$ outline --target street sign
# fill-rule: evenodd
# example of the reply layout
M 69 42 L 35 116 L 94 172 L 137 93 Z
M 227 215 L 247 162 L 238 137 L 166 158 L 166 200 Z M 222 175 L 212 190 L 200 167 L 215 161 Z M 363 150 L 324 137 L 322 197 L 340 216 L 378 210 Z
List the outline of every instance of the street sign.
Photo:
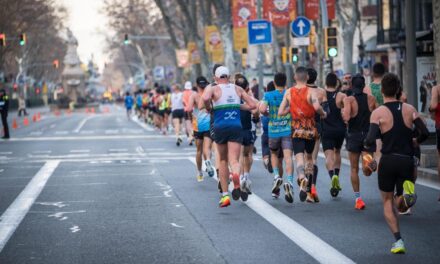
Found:
M 309 20 L 305 17 L 303 16 L 299 16 L 292 22 L 291 27 L 291 31 L 295 36 L 300 37 L 304 37 L 308 36 L 311 30 L 311 24 Z
M 266 20 L 249 20 L 248 23 L 248 39 L 249 45 L 270 44 L 272 43 L 272 27 L 271 22 L 270 22 Z
M 153 75 L 155 80 L 159 81 L 164 79 L 165 77 L 165 70 L 163 66 L 156 66 L 153 71 Z
M 310 38 L 308 37 L 297 37 L 293 38 L 293 45 L 296 46 L 306 46 L 310 45 Z

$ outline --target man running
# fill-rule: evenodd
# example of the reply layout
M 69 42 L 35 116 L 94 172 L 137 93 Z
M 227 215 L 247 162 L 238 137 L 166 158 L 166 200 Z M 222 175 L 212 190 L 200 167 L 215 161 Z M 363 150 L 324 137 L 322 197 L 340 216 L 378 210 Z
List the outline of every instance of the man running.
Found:
M 160 132 L 164 135 L 166 135 L 166 125 L 165 120 L 166 106 L 165 89 L 162 87 L 161 87 L 157 89 L 158 91 L 158 96 L 156 100 L 156 104 L 158 119 L 158 127 Z
M 228 192 L 228 176 L 229 178 L 228 164 L 232 167 L 232 179 L 234 184 L 234 188 L 232 194 L 234 200 L 240 199 L 240 177 L 239 179 L 240 167 L 239 160 L 242 138 L 240 114 L 240 109 L 247 110 L 253 110 L 256 106 L 253 99 L 246 94 L 242 88 L 230 83 L 229 78 L 230 74 L 228 68 L 221 66 L 215 70 L 215 81 L 218 85 L 206 87 L 200 103 L 204 103 L 206 109 L 210 110 L 212 102 L 214 114 L 214 123 L 215 141 L 217 145 L 220 161 L 219 166 L 220 179 L 222 191 L 222 196 L 218 206 L 223 207 L 230 206 L 230 200 Z M 239 104 L 242 99 L 246 105 Z
M 182 142 L 181 136 L 180 136 L 182 121 L 184 117 L 184 111 L 183 98 L 182 100 L 183 95 L 178 84 L 174 84 L 172 88 L 173 90 L 172 94 L 171 95 L 171 100 L 172 120 L 176 137 L 176 145 L 179 146 Z
M 342 118 L 341 109 L 343 106 L 343 101 L 346 96 L 344 93 L 339 92 L 336 88 L 338 81 L 337 76 L 333 73 L 329 73 L 326 77 L 326 85 L 325 90 L 329 109 L 329 113 L 326 119 L 322 121 L 322 146 L 326 160 L 326 166 L 331 182 L 330 194 L 334 197 L 336 197 L 341 189 L 339 181 L 339 176 L 341 165 L 341 148 L 345 138 L 346 126 Z
M 394 236 L 396 242 L 392 244 L 391 252 L 395 254 L 404 254 L 406 251 L 404 243 L 400 233 L 398 220 L 396 216 L 394 202 L 393 198 L 395 189 L 403 189 L 403 200 L 411 207 L 415 202 L 415 197 L 414 185 L 411 172 L 414 170 L 413 126 L 414 124 L 418 132 L 417 142 L 420 143 L 428 137 L 429 133 L 424 123 L 413 106 L 405 103 L 401 103 L 397 98 L 400 88 L 400 81 L 395 74 L 386 74 L 382 81 L 382 92 L 384 96 L 384 105 L 374 110 L 371 116 L 371 122 L 368 134 L 365 140 L 365 148 L 373 147 L 379 134 L 383 142 L 382 153 L 378 174 L 378 181 L 383 203 L 385 220 Z
M 429 110 L 433 115 L 433 118 L 435 122 L 436 132 L 437 143 L 438 159 L 438 168 L 437 166 L 438 171 L 438 175 L 440 178 L 440 85 L 437 85 L 432 88 L 431 96 L 431 100 Z M 438 201 L 440 202 L 440 197 L 439 195 Z
M 317 135 L 315 139 L 315 144 L 312 156 L 313 160 L 313 175 L 311 183 L 311 192 L 307 196 L 307 202 L 319 202 L 319 198 L 316 189 L 318 170 L 317 161 L 320 148 L 320 143 L 322 132 L 322 123 L 319 114 L 315 113 L 315 122 L 317 130 Z M 326 91 L 322 88 L 318 87 L 315 83 L 317 78 L 317 74 L 316 70 L 312 68 L 307 68 L 308 74 L 307 87 L 316 89 L 316 93 L 320 104 L 325 107 L 327 104 Z
M 132 96 L 131 96 L 129 92 L 126 92 L 126 95 L 124 101 L 126 109 L 127 114 L 127 118 L 130 120 L 132 110 L 134 102 L 134 100 Z
M 272 174 L 273 170 L 271 162 L 271 156 L 269 146 L 269 120 L 270 120 L 269 116 L 267 116 L 263 114 L 261 114 L 261 120 L 262 128 L 263 132 L 261 136 L 261 144 L 262 154 L 263 164 L 268 171 L 268 172 Z M 273 81 L 270 81 L 267 85 L 265 93 L 275 91 L 275 86 Z M 259 112 L 261 113 L 261 108 L 260 106 Z
M 271 161 L 274 177 L 272 191 L 272 195 L 274 198 L 278 198 L 280 193 L 280 187 L 283 183 L 283 179 L 280 175 L 280 166 L 283 162 L 279 160 L 279 152 L 282 151 L 284 159 L 287 177 L 287 181 L 284 185 L 285 195 L 285 200 L 290 203 L 293 203 L 293 174 L 292 151 L 293 148 L 291 134 L 291 116 L 288 112 L 286 115 L 279 115 L 279 109 L 286 92 L 286 84 L 287 78 L 284 73 L 276 73 L 274 77 L 274 83 L 276 90 L 265 93 L 262 104 L 260 106 L 260 112 L 266 115 L 269 115 L 269 146 L 271 153 Z
M 185 127 L 188 143 L 191 147 L 193 145 L 194 137 L 193 139 L 192 122 L 192 113 L 187 111 L 184 112 Z M 188 106 L 190 97 L 193 92 L 192 90 L 193 88 L 191 82 L 187 81 L 184 85 L 184 89 L 185 89 L 182 96 L 182 100 L 184 107 Z
M 206 170 L 210 178 L 214 176 L 214 169 L 211 163 L 211 155 L 212 141 L 209 130 L 210 128 L 210 114 L 203 108 L 199 108 L 198 103 L 203 93 L 205 88 L 210 84 L 205 77 L 201 76 L 196 79 L 196 82 L 198 91 L 192 94 L 189 99 L 188 106 L 185 110 L 188 112 L 192 112 L 193 116 L 193 125 L 194 137 L 196 141 L 196 163 L 198 171 L 197 179 L 199 182 L 203 181 L 202 162 L 202 154 L 205 161 Z
M 306 67 L 298 67 L 295 72 L 295 77 L 296 85 L 285 92 L 278 114 L 282 116 L 288 115 L 290 109 L 292 129 L 293 147 L 297 168 L 298 182 L 300 189 L 299 197 L 302 202 L 306 201 L 307 195 L 310 191 L 313 174 L 313 161 L 312 154 L 314 149 L 317 132 L 315 121 L 315 113 L 319 114 L 321 118 L 325 118 L 326 114 L 319 102 L 318 96 L 315 89 L 307 88 L 308 73 Z
M 364 148 L 363 142 L 368 132 L 369 126 L 369 121 L 371 113 L 376 107 L 376 101 L 374 97 L 365 93 L 364 94 L 365 81 L 364 76 L 357 74 L 352 77 L 352 89 L 353 95 L 346 97 L 343 101 L 344 109 L 342 115 L 344 121 L 348 126 L 346 140 L 346 148 L 349 153 L 351 181 L 355 197 L 355 209 L 361 210 L 365 209 L 365 204 L 361 197 L 359 175 L 359 160 L 362 154 L 363 161 L 365 161 L 372 156 L 376 148 L 375 144 L 371 145 L 368 149 Z M 368 162 L 363 162 L 363 173 L 369 176 L 374 169 L 375 171 L 375 166 L 371 165 L 374 168 L 368 169 Z

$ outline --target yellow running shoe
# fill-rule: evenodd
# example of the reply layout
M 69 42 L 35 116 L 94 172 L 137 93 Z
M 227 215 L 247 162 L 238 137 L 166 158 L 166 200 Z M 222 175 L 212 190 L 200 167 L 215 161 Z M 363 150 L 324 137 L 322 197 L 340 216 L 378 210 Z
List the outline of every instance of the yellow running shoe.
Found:
M 415 186 L 413 182 L 409 180 L 405 180 L 407 181 L 404 181 L 403 186 L 404 191 L 403 196 L 404 202 L 408 209 L 409 208 L 413 206 L 414 206 L 417 200 L 417 196 L 415 192 Z
M 203 175 L 197 175 L 197 180 L 198 182 L 202 182 L 204 179 Z
M 404 254 L 406 253 L 406 249 L 404 245 L 404 243 L 402 239 L 400 239 L 394 243 L 393 244 L 391 249 L 391 253 L 396 254 Z

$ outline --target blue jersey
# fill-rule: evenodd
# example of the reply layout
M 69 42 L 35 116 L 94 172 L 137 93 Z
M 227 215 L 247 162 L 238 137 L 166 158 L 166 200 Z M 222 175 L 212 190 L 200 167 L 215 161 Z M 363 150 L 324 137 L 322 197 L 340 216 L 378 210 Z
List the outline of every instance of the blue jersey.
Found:
M 291 136 L 291 117 L 290 113 L 284 116 L 279 116 L 278 111 L 284 96 L 285 90 L 281 91 L 276 90 L 269 92 L 265 92 L 263 100 L 269 108 L 269 117 L 268 130 L 269 138 L 277 138 L 287 136 Z
M 201 132 L 205 132 L 210 130 L 210 121 L 211 117 L 209 113 L 205 110 L 199 110 L 198 108 L 194 108 L 193 113 L 194 118 L 193 119 L 193 127 L 194 131 Z
M 222 91 L 222 95 L 217 101 L 213 102 L 214 118 L 214 129 L 240 129 L 242 128 L 240 116 L 240 99 L 236 91 L 234 84 L 219 84 Z
M 142 94 L 138 94 L 136 98 L 136 103 L 139 108 L 143 107 L 142 106 Z
M 129 95 L 125 97 L 125 105 L 127 109 L 131 109 L 133 106 L 134 100 L 132 96 L 130 95 Z

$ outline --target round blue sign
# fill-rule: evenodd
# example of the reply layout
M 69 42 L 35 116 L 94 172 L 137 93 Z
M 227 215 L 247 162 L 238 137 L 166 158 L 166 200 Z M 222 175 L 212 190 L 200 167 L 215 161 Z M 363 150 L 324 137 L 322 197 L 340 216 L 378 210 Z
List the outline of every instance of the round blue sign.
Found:
M 311 25 L 310 20 L 303 16 L 299 16 L 292 22 L 291 26 L 291 30 L 294 35 L 298 37 L 305 37 L 309 35 L 311 29 Z

